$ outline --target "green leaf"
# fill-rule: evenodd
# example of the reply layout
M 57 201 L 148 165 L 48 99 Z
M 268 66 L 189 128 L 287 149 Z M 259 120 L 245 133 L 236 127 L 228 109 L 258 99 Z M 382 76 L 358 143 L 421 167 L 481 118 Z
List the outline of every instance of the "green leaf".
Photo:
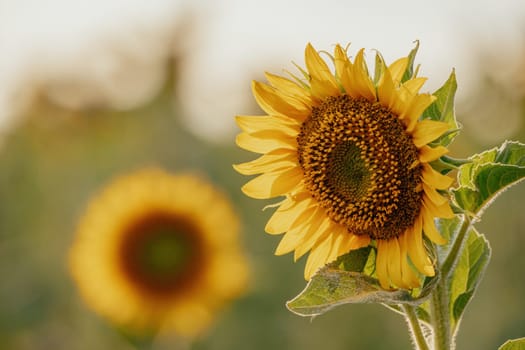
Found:
M 525 338 L 518 338 L 520 339 L 515 339 L 506 341 L 502 346 L 497 349 L 500 350 L 525 350 Z
M 403 303 L 416 305 L 423 302 L 434 288 L 437 278 L 427 279 L 426 283 L 422 289 L 418 291 L 417 295 L 407 290 L 384 290 L 376 279 L 360 271 L 368 269 L 367 263 L 375 251 L 368 247 L 351 252 L 340 258 L 334 263 L 321 268 L 312 278 L 302 292 L 286 304 L 289 310 L 301 316 L 314 316 L 322 314 L 337 306 L 350 303 L 375 303 L 398 304 Z M 345 267 L 350 271 L 344 270 Z
M 478 233 L 474 227 L 471 227 L 468 234 L 466 245 L 462 252 L 449 284 L 450 286 L 450 305 L 452 318 L 451 323 L 452 329 L 456 330 L 465 309 L 472 297 L 483 276 L 490 259 L 491 250 L 488 242 L 482 234 Z
M 453 70 L 448 80 L 444 84 L 444 85 L 432 94 L 437 98 L 424 112 L 421 119 L 428 119 L 445 122 L 449 125 L 450 131 L 446 133 L 431 144 L 438 145 L 448 146 L 453 140 L 459 131 L 460 127 L 456 120 L 454 106 L 454 100 L 457 87 L 455 72 Z
M 324 313 L 337 306 L 350 303 L 377 303 L 398 304 L 403 303 L 416 305 L 424 300 L 430 293 L 434 285 L 422 290 L 421 295 L 416 297 L 412 296 L 410 292 L 402 289 L 390 291 L 382 289 L 377 280 L 365 274 L 356 272 L 340 270 L 328 267 L 324 267 L 309 281 L 306 287 L 297 297 L 286 303 L 289 310 L 301 316 L 316 316 Z
M 458 187 L 453 190 L 454 196 L 458 205 L 466 211 L 479 216 L 488 205 L 500 194 L 511 186 L 521 181 L 525 178 L 525 145 L 519 142 L 505 141 L 501 146 L 470 157 L 471 162 L 460 166 L 458 176 Z
M 337 260 L 329 265 L 332 267 L 341 269 L 347 271 L 358 272 L 362 272 L 365 268 L 371 254 L 375 257 L 370 246 L 368 246 L 363 248 L 352 251 L 337 258 Z

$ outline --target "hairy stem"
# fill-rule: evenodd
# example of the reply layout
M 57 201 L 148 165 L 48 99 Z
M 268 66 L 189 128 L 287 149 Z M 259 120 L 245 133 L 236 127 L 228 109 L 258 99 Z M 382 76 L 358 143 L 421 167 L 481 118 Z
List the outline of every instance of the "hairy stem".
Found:
M 440 279 L 435 289 L 432 293 L 430 301 L 431 319 L 433 330 L 434 350 L 455 350 L 455 342 L 452 333 L 450 321 L 451 317 L 450 300 L 450 294 L 449 294 L 451 279 L 459 259 L 468 237 L 468 232 L 471 226 L 471 219 L 468 215 L 464 215 L 463 222 L 448 254 L 443 264 L 440 264 Z
M 451 334 L 449 300 L 449 295 L 445 285 L 440 281 L 432 294 L 430 302 L 431 310 L 431 320 L 433 328 L 433 337 L 434 343 L 433 350 L 453 350 L 455 347 Z
M 406 319 L 409 327 L 412 338 L 417 350 L 429 350 L 429 347 L 427 343 L 419 321 L 416 314 L 414 306 L 404 304 L 406 305 L 400 305 L 405 314 Z
M 467 233 L 469 231 L 471 224 L 471 220 L 469 215 L 465 214 L 464 217 L 463 222 L 448 255 L 440 269 L 441 273 L 441 278 L 445 280 L 449 279 L 459 259 L 460 254 L 466 241 L 468 236 Z

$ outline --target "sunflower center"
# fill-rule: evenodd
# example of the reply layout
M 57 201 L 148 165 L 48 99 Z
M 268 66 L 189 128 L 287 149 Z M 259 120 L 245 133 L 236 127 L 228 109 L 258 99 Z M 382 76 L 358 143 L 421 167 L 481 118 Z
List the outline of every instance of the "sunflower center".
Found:
M 191 282 L 198 269 L 201 252 L 200 242 L 196 239 L 199 235 L 197 228 L 183 218 L 161 213 L 154 213 L 135 222 L 125 231 L 120 253 L 123 270 L 133 283 L 137 285 L 141 291 L 160 296 L 165 294 L 172 295 L 176 290 L 181 291 Z
M 400 236 L 408 228 L 412 226 L 420 210 L 422 200 L 421 167 L 418 161 L 418 150 L 399 118 L 388 109 L 375 102 L 371 102 L 365 99 L 355 99 L 346 95 L 328 98 L 312 110 L 312 114 L 306 119 L 297 138 L 299 162 L 304 172 L 306 187 L 325 210 L 332 220 L 347 227 L 350 232 L 359 235 L 367 235 L 374 239 L 388 239 Z
M 360 149 L 352 141 L 347 141 L 336 145 L 330 154 L 328 161 L 331 165 L 327 169 L 327 179 L 332 188 L 338 188 L 339 192 L 346 198 L 362 198 L 366 193 L 370 183 L 371 174 L 362 158 Z

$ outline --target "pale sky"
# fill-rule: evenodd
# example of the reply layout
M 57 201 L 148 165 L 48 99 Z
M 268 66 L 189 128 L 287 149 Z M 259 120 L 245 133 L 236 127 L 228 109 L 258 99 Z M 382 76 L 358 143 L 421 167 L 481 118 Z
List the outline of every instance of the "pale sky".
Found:
M 55 83 L 55 95 L 65 100 L 72 88 L 60 86 L 60 78 L 75 76 L 76 86 L 93 100 L 102 99 L 87 92 L 90 88 L 122 108 L 129 106 L 128 101 L 144 101 L 156 91 L 162 75 L 159 64 L 170 48 L 164 47 L 173 32 L 190 12 L 196 20 L 196 31 L 186 37 L 189 54 L 184 64 L 180 90 L 190 129 L 204 137 L 219 140 L 234 134 L 233 115 L 244 113 L 251 98 L 249 94 L 250 80 L 265 71 L 281 73 L 284 68 L 293 69 L 291 60 L 303 65 L 304 46 L 309 41 L 319 50 L 331 50 L 335 43 L 351 43 L 350 54 L 364 46 L 369 59 L 377 48 L 388 62 L 407 54 L 416 38 L 421 44 L 417 60 L 422 66 L 421 75 L 430 77 L 426 87 L 430 91 L 438 87 L 448 76 L 452 68 L 456 69 L 461 95 L 475 79 L 471 66 L 477 60 L 475 49 L 478 45 L 499 55 L 507 55 L 510 61 L 514 52 L 523 50 L 525 2 L 518 0 L 437 1 L 407 0 L 398 1 L 378 0 L 373 2 L 332 0 L 317 1 L 245 0 L 200 1 L 60 0 L 0 0 L 0 122 L 7 117 L 15 102 L 20 103 L 32 84 Z M 128 59 L 123 63 L 118 53 L 127 53 Z

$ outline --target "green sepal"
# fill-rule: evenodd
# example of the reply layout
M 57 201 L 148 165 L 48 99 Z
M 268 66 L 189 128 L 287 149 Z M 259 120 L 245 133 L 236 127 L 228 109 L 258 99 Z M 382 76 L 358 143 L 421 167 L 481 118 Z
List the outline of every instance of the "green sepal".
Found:
M 453 158 L 445 155 L 434 161 L 430 163 L 433 169 L 443 174 L 447 174 L 452 171 L 459 169 L 461 165 L 466 164 L 472 161 L 469 159 L 463 159 Z
M 457 121 L 455 116 L 454 101 L 457 88 L 457 83 L 454 69 L 450 75 L 448 80 L 444 83 L 442 87 L 437 90 L 432 94 L 437 98 L 423 113 L 421 119 L 427 119 L 444 122 L 449 125 L 449 131 L 431 143 L 431 146 L 441 145 L 446 147 L 450 144 L 460 131 L 461 127 Z
M 448 164 L 456 169 L 465 164 L 471 163 L 473 161 L 469 159 L 463 159 L 450 157 L 450 156 L 445 155 L 441 157 L 440 160 L 445 163 Z
M 457 205 L 465 210 L 475 216 L 479 216 L 488 205 L 500 194 L 511 186 L 525 179 L 525 144 L 514 141 L 505 141 L 501 146 L 470 157 L 471 162 L 460 166 L 458 174 L 458 187 L 452 190 Z
M 384 60 L 382 56 L 379 52 L 376 51 L 375 61 L 374 68 L 375 66 L 374 73 L 374 79 L 373 81 L 375 86 L 377 86 L 381 77 L 386 69 L 386 65 Z
M 386 290 L 381 287 L 377 279 L 364 272 L 368 270 L 371 255 L 375 259 L 375 250 L 370 247 L 366 247 L 341 256 L 337 261 L 322 268 L 314 275 L 300 294 L 286 303 L 287 309 L 301 316 L 316 316 L 324 313 L 337 306 L 352 303 L 373 303 L 418 305 L 426 299 L 434 288 L 438 277 L 426 278 L 423 288 L 410 291 L 401 289 L 395 290 Z
M 525 350 L 525 338 L 519 338 L 517 339 L 509 340 L 504 343 L 503 345 L 498 348 L 498 350 Z
M 408 64 L 406 69 L 401 79 L 401 83 L 403 83 L 415 77 L 415 72 L 416 74 L 417 70 L 418 69 L 414 70 L 414 63 L 415 57 L 419 48 L 419 42 L 417 39 L 415 42 L 416 46 L 412 49 L 407 57 L 408 57 Z

